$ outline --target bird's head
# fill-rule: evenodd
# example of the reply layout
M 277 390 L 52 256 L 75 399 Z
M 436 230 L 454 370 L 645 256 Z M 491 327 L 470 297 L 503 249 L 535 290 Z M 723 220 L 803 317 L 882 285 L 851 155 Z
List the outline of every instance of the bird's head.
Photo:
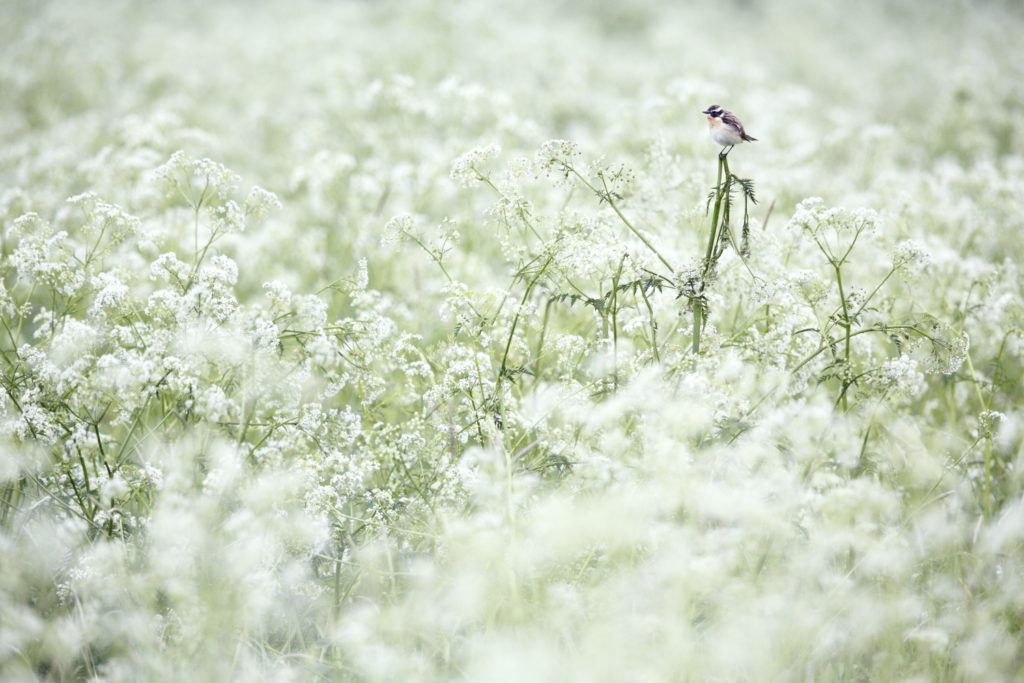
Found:
M 724 110 L 718 105 L 712 105 L 705 109 L 702 113 L 712 118 L 720 118 Z

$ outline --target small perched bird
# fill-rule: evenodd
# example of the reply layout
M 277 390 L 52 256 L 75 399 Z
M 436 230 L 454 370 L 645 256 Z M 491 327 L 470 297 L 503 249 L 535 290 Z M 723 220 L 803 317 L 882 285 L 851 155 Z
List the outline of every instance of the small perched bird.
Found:
M 758 140 L 747 134 L 740 120 L 731 112 L 718 105 L 712 105 L 702 112 L 708 118 L 710 137 L 724 148 L 719 155 L 724 158 L 735 145 L 745 141 L 750 142 Z

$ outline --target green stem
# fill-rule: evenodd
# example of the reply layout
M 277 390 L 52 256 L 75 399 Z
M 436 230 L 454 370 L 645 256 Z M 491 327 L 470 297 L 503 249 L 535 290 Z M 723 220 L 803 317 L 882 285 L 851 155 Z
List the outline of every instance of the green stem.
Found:
M 704 277 L 708 274 L 713 257 L 722 198 L 722 177 L 725 164 L 725 158 L 720 156 L 719 159 L 718 170 L 715 193 L 716 193 L 715 204 L 711 225 L 711 230 L 705 256 Z
M 722 159 L 724 170 L 724 180 L 721 189 L 720 194 L 722 198 L 722 220 L 718 230 L 713 260 L 716 264 L 725 248 L 725 241 L 727 237 L 735 246 L 735 240 L 731 232 L 731 187 L 734 179 L 728 165 L 727 156 Z M 739 251 L 738 246 L 736 248 L 737 254 Z
M 987 522 L 991 516 L 991 483 L 992 479 L 991 470 L 991 462 L 992 458 L 991 447 L 991 439 L 985 436 L 984 457 L 984 469 L 985 473 L 984 490 L 983 515 Z M 966 362 L 971 375 L 976 392 L 982 411 L 988 410 L 987 404 L 981 390 L 981 384 L 974 367 L 970 353 L 968 352 L 966 358 Z
M 546 270 L 551 261 L 550 255 L 548 260 L 540 269 L 533 279 L 529 283 L 522 297 L 519 309 L 514 316 L 502 359 L 498 378 L 495 390 L 495 395 L 497 395 L 500 385 L 506 374 L 507 366 L 507 361 L 510 351 L 511 346 L 520 317 L 521 308 L 525 305 L 534 287 Z
M 670 273 L 676 273 L 675 269 L 667 260 L 651 243 L 625 216 L 618 207 L 611 195 L 607 190 L 602 192 L 587 180 L 572 166 L 566 165 L 565 168 L 579 179 L 584 185 L 598 196 L 607 202 L 627 228 L 668 268 Z
M 886 333 L 890 330 L 909 330 L 917 333 L 926 338 L 930 338 L 928 335 L 912 325 L 874 327 L 863 329 L 850 333 L 851 338 L 862 334 L 875 333 Z M 832 342 L 822 345 L 816 350 L 798 364 L 791 372 L 796 373 L 816 357 L 833 346 Z
M 853 315 L 854 318 L 858 317 L 865 309 L 870 302 L 877 293 L 892 276 L 896 272 L 896 268 L 894 266 L 888 273 L 879 283 L 865 299 L 863 303 L 858 308 Z
M 698 355 L 700 351 L 701 334 L 703 323 L 703 309 L 699 303 L 693 303 L 693 323 L 692 344 L 692 348 L 694 355 Z
M 842 326 L 844 330 L 844 350 L 845 372 L 849 372 L 850 367 L 851 347 L 851 322 L 849 316 L 848 307 L 842 280 L 841 271 L 841 262 L 834 262 L 833 264 L 836 275 L 843 315 L 843 321 Z M 842 383 L 841 398 L 844 411 L 848 409 L 847 386 L 847 380 L 844 376 Z
M 489 177 L 483 174 L 475 168 L 471 169 L 477 174 L 478 179 L 489 187 L 500 197 L 504 197 L 504 195 L 498 187 L 491 181 Z M 519 211 L 519 218 L 523 223 L 542 244 L 544 240 L 530 221 L 528 221 L 523 213 Z
M 617 314 L 618 304 L 617 299 L 618 285 L 626 257 L 625 253 L 621 260 L 612 282 L 612 307 L 611 311 L 613 344 L 613 386 L 616 391 L 618 387 L 618 345 Z
M 657 321 L 651 304 L 647 295 L 645 287 L 640 287 L 640 292 L 646 307 L 649 313 L 652 349 L 655 360 L 659 363 L 661 362 L 660 354 L 658 349 L 657 338 Z
M 715 191 L 715 204 L 711 224 L 711 228 L 705 255 L 701 279 L 702 291 L 705 287 L 715 259 L 715 250 L 718 239 L 718 228 L 723 196 L 723 172 L 728 177 L 728 169 L 726 157 L 720 155 L 719 159 Z M 699 302 L 692 302 L 693 316 L 692 347 L 694 355 L 699 355 L 701 337 L 704 324 L 703 310 Z

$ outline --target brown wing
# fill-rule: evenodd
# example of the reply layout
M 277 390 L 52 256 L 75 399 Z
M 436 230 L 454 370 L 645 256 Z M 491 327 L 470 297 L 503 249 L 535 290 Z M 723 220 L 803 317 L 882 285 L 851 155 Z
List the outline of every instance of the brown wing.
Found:
M 733 127 L 739 132 L 741 139 L 748 141 L 756 141 L 757 139 L 751 136 L 746 133 L 742 124 L 735 115 L 728 111 L 723 111 L 721 117 L 723 122 Z

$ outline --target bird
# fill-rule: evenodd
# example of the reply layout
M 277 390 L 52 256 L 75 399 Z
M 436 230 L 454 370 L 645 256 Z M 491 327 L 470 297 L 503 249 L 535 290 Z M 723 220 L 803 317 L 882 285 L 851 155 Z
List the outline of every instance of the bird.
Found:
M 735 145 L 745 141 L 750 143 L 758 139 L 747 134 L 742 123 L 736 115 L 718 105 L 711 105 L 702 112 L 707 117 L 711 139 L 723 147 L 719 156 L 724 158 Z

